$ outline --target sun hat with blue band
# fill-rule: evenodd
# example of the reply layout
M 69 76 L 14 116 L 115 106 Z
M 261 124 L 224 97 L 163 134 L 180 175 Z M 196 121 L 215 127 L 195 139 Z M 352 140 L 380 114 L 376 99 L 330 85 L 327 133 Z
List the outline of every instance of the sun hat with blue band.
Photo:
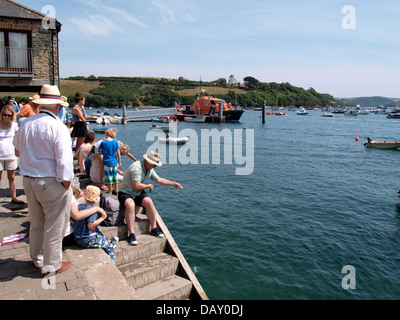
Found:
M 47 85 L 47 84 L 42 87 L 40 94 L 40 98 L 36 100 L 34 100 L 31 102 L 41 105 L 50 105 L 59 104 L 65 107 L 67 107 L 70 105 L 65 101 L 64 100 L 66 99 L 62 99 L 59 89 L 56 85 Z

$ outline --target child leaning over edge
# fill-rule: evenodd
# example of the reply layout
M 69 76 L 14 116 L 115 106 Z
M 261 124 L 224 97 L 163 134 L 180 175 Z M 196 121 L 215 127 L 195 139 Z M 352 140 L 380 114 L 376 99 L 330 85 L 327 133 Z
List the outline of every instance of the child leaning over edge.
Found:
M 74 235 L 76 243 L 81 246 L 87 248 L 102 248 L 110 257 L 114 264 L 115 262 L 115 255 L 114 251 L 113 246 L 105 236 L 99 230 L 98 226 L 107 216 L 104 210 L 100 210 L 100 217 L 97 217 L 97 212 L 89 217 L 79 221 L 75 221 L 74 226 Z M 95 186 L 88 186 L 85 191 L 84 198 L 85 196 L 85 204 L 78 205 L 78 210 L 85 210 L 93 207 L 94 204 L 100 200 L 100 194 L 101 192 L 99 188 Z
M 121 166 L 121 156 L 119 142 L 115 140 L 117 131 L 115 128 L 110 128 L 105 132 L 106 140 L 102 141 L 98 149 L 103 153 L 104 177 L 104 183 L 108 186 L 109 192 L 118 195 L 118 175 L 117 168 Z

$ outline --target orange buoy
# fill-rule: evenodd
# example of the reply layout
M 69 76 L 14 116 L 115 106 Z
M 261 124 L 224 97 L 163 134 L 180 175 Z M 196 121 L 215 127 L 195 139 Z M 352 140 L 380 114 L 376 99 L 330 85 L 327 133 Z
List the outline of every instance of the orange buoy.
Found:
M 355 138 L 355 141 L 359 141 L 359 137 L 357 135 Z

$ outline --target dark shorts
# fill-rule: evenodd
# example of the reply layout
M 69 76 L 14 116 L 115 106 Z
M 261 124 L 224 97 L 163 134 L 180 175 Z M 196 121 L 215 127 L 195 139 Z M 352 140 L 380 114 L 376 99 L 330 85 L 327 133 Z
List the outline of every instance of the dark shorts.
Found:
M 133 199 L 135 203 L 135 205 L 140 206 L 142 206 L 142 202 L 144 198 L 149 197 L 149 196 L 145 191 L 141 191 L 143 192 L 138 196 L 134 198 L 129 194 L 124 193 L 122 192 L 118 192 L 118 199 L 120 203 L 120 205 L 125 207 L 125 201 L 128 199 Z

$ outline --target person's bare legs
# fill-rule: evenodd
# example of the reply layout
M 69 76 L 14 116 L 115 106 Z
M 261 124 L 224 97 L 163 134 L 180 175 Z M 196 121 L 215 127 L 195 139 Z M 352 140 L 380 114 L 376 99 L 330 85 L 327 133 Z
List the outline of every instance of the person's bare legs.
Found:
M 16 193 L 16 189 L 15 174 L 15 170 L 7 170 L 7 175 L 9 182 L 9 186 L 12 200 L 15 202 L 19 203 L 19 202 L 23 203 L 22 201 L 17 198 Z
M 142 201 L 142 207 L 146 210 L 146 214 L 148 218 L 150 223 L 151 229 L 152 230 L 157 227 L 157 222 L 156 218 L 157 216 L 157 212 L 155 208 L 154 204 L 151 198 L 149 197 L 145 197 Z
M 135 204 L 133 199 L 129 198 L 125 200 L 125 219 L 128 230 L 128 235 L 135 233 L 134 226 L 135 228 Z

